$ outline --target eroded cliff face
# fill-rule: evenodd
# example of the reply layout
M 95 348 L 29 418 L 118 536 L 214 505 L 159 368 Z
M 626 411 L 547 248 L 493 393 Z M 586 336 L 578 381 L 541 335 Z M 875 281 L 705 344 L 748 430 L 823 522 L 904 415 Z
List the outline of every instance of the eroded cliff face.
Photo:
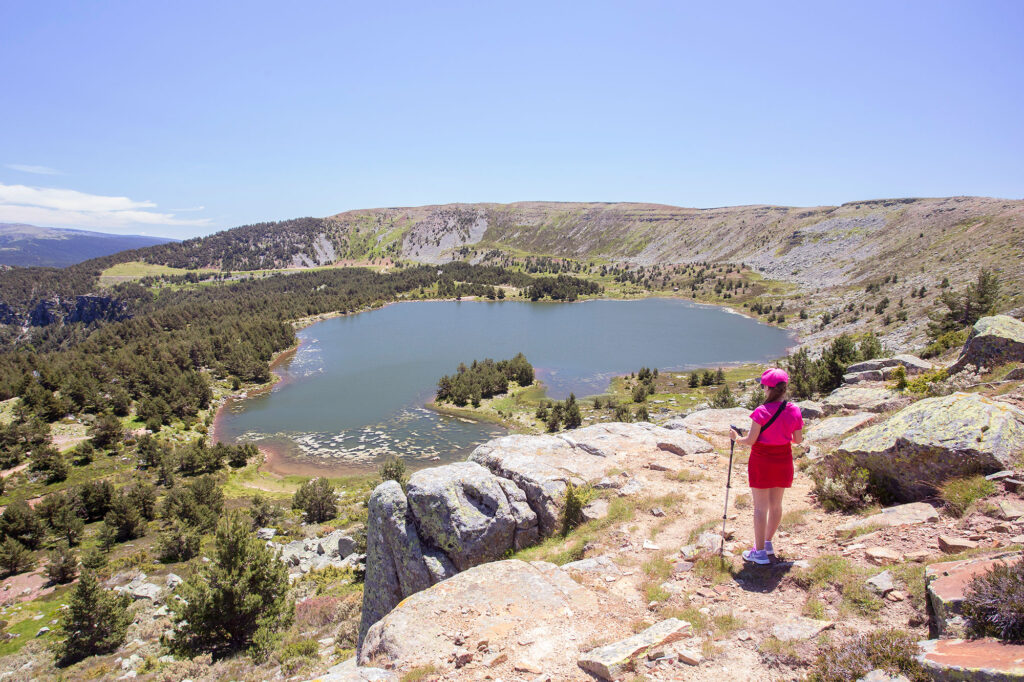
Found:
M 590 484 L 620 489 L 620 495 L 641 494 L 644 486 L 631 478 L 608 474 L 647 465 L 669 465 L 680 457 L 712 451 L 712 445 L 683 429 L 671 430 L 646 423 L 612 423 L 589 426 L 560 436 L 504 436 L 479 446 L 465 462 L 424 469 L 412 475 L 404 492 L 394 480 L 377 486 L 369 501 L 366 573 L 359 645 L 372 627 L 404 599 L 472 567 L 500 559 L 559 531 L 568 487 Z
M 132 317 L 125 301 L 113 297 L 94 295 L 80 295 L 72 298 L 64 298 L 58 297 L 34 302 L 25 309 L 20 309 L 5 302 L 0 302 L 0 324 L 36 327 L 42 327 L 56 324 L 106 322 L 120 321 Z

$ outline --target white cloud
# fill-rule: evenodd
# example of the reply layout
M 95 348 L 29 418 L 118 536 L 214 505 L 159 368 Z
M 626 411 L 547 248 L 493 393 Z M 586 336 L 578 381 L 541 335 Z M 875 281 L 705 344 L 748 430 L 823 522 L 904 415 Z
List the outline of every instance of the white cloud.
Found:
M 61 171 L 46 166 L 38 165 L 16 164 L 7 164 L 6 167 L 10 169 L 22 172 L 43 175 L 64 175 Z
M 48 226 L 114 230 L 145 225 L 180 226 L 204 226 L 209 224 L 209 218 L 177 218 L 174 212 L 161 212 L 153 210 L 158 206 L 153 201 L 139 201 L 124 197 L 98 195 L 65 189 L 0 184 L 0 222 L 14 222 Z

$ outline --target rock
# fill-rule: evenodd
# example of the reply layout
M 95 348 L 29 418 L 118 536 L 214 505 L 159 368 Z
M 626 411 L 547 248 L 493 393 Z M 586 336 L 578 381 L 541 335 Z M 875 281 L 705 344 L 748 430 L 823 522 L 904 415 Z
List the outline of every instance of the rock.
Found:
M 505 662 L 509 659 L 505 652 L 498 652 L 486 656 L 482 659 L 482 663 L 485 667 L 492 668 Z
M 309 682 L 396 682 L 400 678 L 394 672 L 378 668 L 357 666 L 356 658 L 353 657 L 331 668 L 324 674 Z
M 749 426 L 751 411 L 740 407 L 735 408 L 698 410 L 684 417 L 671 420 L 664 425 L 669 429 L 683 429 L 707 437 L 728 437 L 730 425 Z
M 813 619 L 800 616 L 789 617 L 784 621 L 772 627 L 772 635 L 778 639 L 784 641 L 806 640 L 816 636 L 825 630 L 833 628 L 835 624 L 831 621 Z
M 851 385 L 845 385 L 836 389 L 822 401 L 827 415 L 844 409 L 873 412 L 885 412 L 906 405 L 911 399 L 887 388 Z
M 819 402 L 808 400 L 803 400 L 795 403 L 800 410 L 801 414 L 804 419 L 818 419 L 825 415 L 825 409 L 823 404 Z
M 1001 499 L 996 502 L 1000 518 L 1007 520 L 1015 520 L 1024 517 L 1024 501 L 1017 499 Z
M 846 372 L 851 373 L 858 373 L 870 371 L 880 371 L 894 368 L 901 365 L 906 369 L 908 375 L 919 374 L 933 369 L 934 365 L 913 355 L 901 354 L 890 358 L 875 359 L 856 363 L 847 367 Z
M 914 502 L 885 508 L 879 513 L 856 519 L 841 525 L 836 528 L 837 535 L 847 535 L 861 529 L 875 527 L 879 528 L 935 522 L 939 517 L 938 512 L 930 504 L 923 502 Z
M 579 667 L 603 680 L 614 680 L 630 666 L 632 660 L 650 647 L 661 646 L 675 641 L 684 637 L 691 626 L 688 622 L 670 618 L 654 625 L 633 636 L 615 643 L 594 649 L 581 656 L 578 660 Z
M 354 552 L 356 548 L 356 543 L 354 539 L 346 535 L 345 531 L 337 530 L 316 540 L 315 552 L 320 555 L 340 559 L 346 557 Z
M 996 315 L 979 319 L 974 325 L 958 360 L 950 369 L 950 373 L 955 373 L 963 369 L 969 364 L 978 367 L 992 367 L 1014 361 L 1024 361 L 1024 323 L 1006 315 Z
M 644 483 L 638 479 L 632 478 L 618 489 L 618 495 L 621 497 L 631 497 L 640 495 L 645 492 L 646 487 Z
M 700 534 L 695 544 L 700 549 L 706 550 L 712 553 L 717 553 L 722 549 L 723 539 L 721 533 L 708 531 Z
M 361 645 L 369 628 L 395 607 L 402 599 L 427 588 L 436 581 L 427 568 L 418 532 L 410 517 L 407 501 L 400 485 L 393 480 L 378 485 L 368 500 L 367 543 L 367 554 L 362 613 L 358 640 Z
M 419 470 L 410 477 L 407 487 L 407 497 L 410 510 L 415 518 L 421 540 L 442 550 L 459 571 L 499 558 L 507 551 L 513 548 L 518 523 L 505 492 L 492 472 L 474 462 L 463 462 Z M 521 522 L 526 532 L 537 524 L 536 516 L 527 505 Z
M 972 579 L 988 571 L 998 563 L 1015 563 L 1023 557 L 1018 551 L 986 557 L 981 557 L 949 562 L 944 562 L 928 565 L 925 570 L 925 582 L 928 601 L 933 615 L 933 633 L 942 638 L 948 638 L 952 635 L 950 624 L 953 619 L 962 616 L 962 607 L 965 589 Z
M 259 528 L 256 532 L 257 538 L 263 540 L 268 541 L 274 538 L 277 532 L 275 528 L 265 527 L 263 528 Z
M 563 565 L 562 569 L 571 573 L 574 572 L 601 575 L 620 576 L 622 573 L 617 564 L 608 556 L 603 555 L 592 557 L 569 563 Z
M 882 381 L 884 377 L 882 370 L 864 370 L 866 371 L 851 372 L 844 375 L 843 380 L 845 384 L 854 384 L 864 382 Z
M 895 586 L 892 574 L 886 570 L 866 580 L 865 583 L 873 592 L 880 595 L 884 595 L 895 589 Z
M 903 562 L 903 554 L 887 547 L 872 547 L 865 550 L 865 554 L 869 561 L 877 565 L 889 565 Z
M 878 415 L 868 412 L 859 412 L 849 415 L 829 417 L 814 424 L 807 430 L 804 437 L 805 441 L 814 442 L 839 437 L 876 419 Z
M 940 550 L 947 553 L 957 553 L 978 548 L 978 543 L 974 541 L 947 535 L 940 535 L 938 538 L 938 545 Z
M 606 499 L 600 498 L 592 501 L 582 508 L 582 516 L 584 521 L 592 521 L 604 518 L 608 515 L 609 508 L 609 504 Z
M 1013 470 L 1004 470 L 985 476 L 985 480 L 996 481 L 1000 481 L 1004 479 L 1011 478 L 1016 474 Z
M 184 581 L 182 578 L 176 574 L 170 572 L 165 579 L 165 584 L 168 590 L 173 590 Z
M 442 668 L 446 664 L 439 657 L 451 650 L 451 632 L 459 632 L 468 643 L 486 639 L 491 650 L 515 652 L 514 662 L 543 661 L 547 670 L 575 666 L 581 644 L 598 636 L 608 636 L 607 614 L 596 593 L 575 582 L 566 571 L 549 563 L 505 560 L 485 564 L 472 568 L 407 598 L 369 629 L 359 651 L 359 662 L 366 664 L 372 661 L 384 668 L 398 663 L 408 667 L 430 663 Z M 439 669 L 440 676 L 445 679 L 446 671 Z
M 703 662 L 704 658 L 700 652 L 687 648 L 677 643 L 669 647 L 667 652 L 669 656 L 674 656 L 681 662 L 688 665 L 696 666 Z
M 953 639 L 928 640 L 919 643 L 922 652 L 917 658 L 931 679 L 941 682 L 947 682 L 967 680 L 989 681 L 1018 680 L 1024 678 L 1024 645 L 1004 643 L 991 638 L 973 640 Z
M 162 588 L 157 585 L 148 582 L 139 584 L 129 589 L 129 593 L 132 598 L 136 600 L 144 599 L 154 601 L 158 600 L 162 592 Z
M 50 628 L 46 626 L 42 626 L 37 632 L 35 636 L 38 637 L 42 636 L 49 632 L 50 632 Z
M 910 682 L 908 678 L 901 674 L 891 674 L 881 669 L 875 669 L 859 679 L 857 682 Z
M 651 541 L 645 539 L 642 546 L 644 550 L 649 551 L 659 551 L 661 547 Z
M 837 451 L 840 455 L 852 457 L 857 464 L 888 484 L 894 494 L 907 501 L 923 498 L 948 479 L 980 472 L 992 472 L 1004 469 L 1016 462 L 1017 455 L 1024 447 L 1024 410 L 975 394 L 955 393 L 947 396 L 922 400 L 902 410 L 882 423 L 870 426 L 843 441 Z

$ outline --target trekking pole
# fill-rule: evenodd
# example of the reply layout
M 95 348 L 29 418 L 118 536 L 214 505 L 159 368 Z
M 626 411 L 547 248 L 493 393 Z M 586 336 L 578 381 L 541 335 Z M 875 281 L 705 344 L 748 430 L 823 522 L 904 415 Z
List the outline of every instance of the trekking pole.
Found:
M 720 560 L 724 562 L 724 549 L 728 504 L 731 485 L 731 473 L 735 444 L 735 440 L 730 439 L 730 451 L 725 498 L 722 520 L 722 529 L 719 556 L 720 554 Z M 739 427 L 733 426 L 731 428 L 742 436 L 743 434 L 743 429 Z

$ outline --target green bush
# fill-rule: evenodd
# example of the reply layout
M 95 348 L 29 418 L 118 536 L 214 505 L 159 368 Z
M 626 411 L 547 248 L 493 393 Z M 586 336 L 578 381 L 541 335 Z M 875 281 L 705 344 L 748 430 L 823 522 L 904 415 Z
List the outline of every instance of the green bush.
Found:
M 587 486 L 576 486 L 572 483 L 568 483 L 565 495 L 562 519 L 562 534 L 566 535 L 584 522 L 582 509 L 593 499 L 593 490 Z
M 819 503 L 828 511 L 850 511 L 862 508 L 874 502 L 872 496 L 868 493 L 870 477 L 868 470 L 855 466 L 852 459 L 833 454 L 820 461 L 810 472 L 814 485 L 814 492 Z
M 882 629 L 854 637 L 850 640 L 829 644 L 820 649 L 808 679 L 814 682 L 846 682 L 859 679 L 874 669 L 881 669 L 893 675 L 902 674 L 913 682 L 926 682 L 930 678 L 915 658 L 919 651 L 918 638 L 900 630 L 894 629 Z
M 966 342 L 968 335 L 968 329 L 961 329 L 961 330 L 946 332 L 937 337 L 933 342 L 924 348 L 920 354 L 922 358 L 929 358 L 936 357 L 940 355 L 950 348 L 963 346 Z
M 0 535 L 15 539 L 29 549 L 35 549 L 39 547 L 45 536 L 45 528 L 37 513 L 23 499 L 9 504 L 0 516 Z
M 319 654 L 319 648 L 317 642 L 312 639 L 303 639 L 287 643 L 282 647 L 278 654 L 278 658 L 281 664 L 294 659 L 305 658 L 317 658 Z
M 68 583 L 76 577 L 78 560 L 74 553 L 69 548 L 68 544 L 61 541 L 49 555 L 49 562 L 47 566 L 47 571 L 48 577 L 52 582 L 60 584 Z
M 162 561 L 169 562 L 187 561 L 198 554 L 201 542 L 201 535 L 199 530 L 195 527 L 179 521 L 173 521 L 169 527 L 160 533 L 157 542 L 158 555 Z
M 950 514 L 956 517 L 962 517 L 976 501 L 995 494 L 996 486 L 994 482 L 987 480 L 981 474 L 967 477 L 952 479 L 944 483 L 940 488 L 939 495 Z
M 896 390 L 902 391 L 908 388 L 907 374 L 906 369 L 903 365 L 899 365 L 895 369 L 891 377 L 895 381 L 892 387 Z
M 718 409 L 724 409 L 738 406 L 738 402 L 727 384 L 723 384 L 719 390 L 714 394 L 710 402 L 711 407 Z
M 109 653 L 115 650 L 124 642 L 127 629 L 133 618 L 126 612 L 130 600 L 127 595 L 120 595 L 102 588 L 93 572 L 85 570 L 72 592 L 67 609 L 61 612 L 60 619 L 52 646 L 59 666 L 66 666 L 92 655 Z
M 1024 561 L 1018 561 L 1011 564 L 999 562 L 986 572 L 975 577 L 967 586 L 964 596 L 963 611 L 972 634 L 979 636 L 990 636 L 1014 642 L 1024 642 Z
M 336 498 L 334 488 L 326 478 L 318 477 L 305 482 L 296 492 L 293 497 L 292 509 L 304 511 L 307 523 L 321 523 L 337 516 Z
M 0 545 L 0 567 L 6 576 L 13 575 L 24 572 L 32 568 L 35 563 L 33 555 L 26 547 L 16 540 L 8 536 Z
M 398 482 L 404 490 L 408 481 L 409 476 L 405 462 L 399 457 L 389 455 L 383 463 L 379 467 L 378 471 L 381 481 L 384 482 L 391 480 Z

